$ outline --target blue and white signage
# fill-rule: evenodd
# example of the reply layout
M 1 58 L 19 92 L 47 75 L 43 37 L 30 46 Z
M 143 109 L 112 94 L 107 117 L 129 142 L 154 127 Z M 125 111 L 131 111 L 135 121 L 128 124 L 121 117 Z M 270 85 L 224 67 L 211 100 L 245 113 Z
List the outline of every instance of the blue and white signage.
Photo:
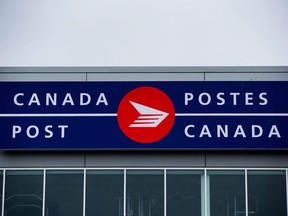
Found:
M 150 149 L 170 149 L 174 150 L 189 149 L 288 149 L 288 82 L 182 82 L 168 82 L 163 82 L 0 82 L 0 149 L 5 150 L 27 149 L 32 150 L 78 150 L 101 149 L 105 150 Z

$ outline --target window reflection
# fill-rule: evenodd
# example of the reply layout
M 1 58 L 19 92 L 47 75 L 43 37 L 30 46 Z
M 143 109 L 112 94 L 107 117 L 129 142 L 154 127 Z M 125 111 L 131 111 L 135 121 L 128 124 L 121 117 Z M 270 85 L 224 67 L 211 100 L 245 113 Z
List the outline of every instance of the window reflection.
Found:
M 209 205 L 210 203 L 210 208 L 207 209 L 210 211 L 210 216 L 245 216 L 245 171 L 222 171 L 208 171 L 208 175 L 207 182 L 209 191 L 208 200 Z
M 42 216 L 43 191 L 43 171 L 6 171 L 5 198 L 5 211 L 4 216 Z
M 119 170 L 91 170 L 87 171 L 87 175 L 86 196 L 86 216 L 92 216 L 101 215 L 110 216 L 123 215 L 123 203 L 124 181 L 124 170 L 117 171 Z
M 67 170 L 69 171 L 59 170 L 54 171 L 52 170 L 47 171 L 46 184 L 46 193 L 45 216 L 83 216 L 83 176 L 84 172 L 79 170 Z
M 164 171 L 152 170 L 128 170 L 127 173 L 126 209 L 126 216 L 164 216 Z
M 167 216 L 179 216 L 177 215 L 186 216 L 204 216 L 204 194 L 204 178 L 204 171 L 190 171 L 184 170 L 180 171 L 175 170 L 171 171 L 167 170 Z
M 249 208 L 249 216 L 259 215 L 260 216 L 269 216 L 273 215 L 282 216 L 287 216 L 286 201 L 286 176 L 285 171 L 248 171 L 248 190 L 249 198 L 248 196 Z

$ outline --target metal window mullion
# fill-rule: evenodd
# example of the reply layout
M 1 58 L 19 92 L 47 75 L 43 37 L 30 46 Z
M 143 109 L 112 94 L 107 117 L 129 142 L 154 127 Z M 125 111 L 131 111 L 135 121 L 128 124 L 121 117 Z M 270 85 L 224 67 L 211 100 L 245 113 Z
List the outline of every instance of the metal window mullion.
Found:
M 287 216 L 288 216 L 288 169 L 286 169 L 286 204 Z
M 46 206 L 45 208 L 46 202 L 46 169 L 44 169 L 43 172 L 43 187 L 42 202 L 42 216 L 45 216 L 45 210 Z
M 204 171 L 202 175 L 201 173 L 201 181 L 200 179 L 201 183 L 201 194 L 200 192 L 201 196 L 201 216 L 204 216 L 205 212 L 205 191 L 204 187 L 205 188 L 204 173 Z
M 128 170 L 124 169 L 124 181 L 123 196 L 123 216 L 126 216 L 126 196 L 127 190 L 126 192 L 127 185 L 126 187 L 127 180 L 126 182 L 127 178 L 127 173 L 126 171 Z
M 205 169 L 204 172 L 204 215 L 207 216 L 208 216 L 208 196 L 207 192 L 208 194 L 207 187 L 207 169 Z
M 167 171 L 168 170 L 164 169 L 164 216 L 168 215 L 167 214 Z
M 248 201 L 248 173 L 246 168 L 245 171 L 245 214 L 246 216 L 250 215 L 248 214 L 249 210 Z
M 83 216 L 87 215 L 86 214 L 86 181 L 87 177 L 86 176 L 87 172 L 85 168 L 84 171 L 83 176 L 84 174 L 83 179 Z
M 6 177 L 6 170 L 4 170 L 3 173 L 3 179 L 2 194 L 2 207 L 1 216 L 4 216 L 4 211 L 5 197 L 5 191 Z

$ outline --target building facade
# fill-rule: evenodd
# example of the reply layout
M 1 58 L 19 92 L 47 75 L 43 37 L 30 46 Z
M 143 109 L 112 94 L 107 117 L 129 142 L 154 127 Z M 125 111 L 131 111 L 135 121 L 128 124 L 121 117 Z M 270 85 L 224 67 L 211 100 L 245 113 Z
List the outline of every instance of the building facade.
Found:
M 1 216 L 93 216 L 97 215 L 114 216 L 174 216 L 178 215 L 213 216 L 288 216 L 288 154 L 286 149 L 276 150 L 222 149 L 172 150 L 151 149 L 125 150 L 110 149 L 102 150 L 41 150 L 0 150 L 0 201 Z M 39 67 L 11 68 L 0 68 L 0 82 L 7 82 L 69 82 L 144 81 L 200 81 L 204 82 L 215 81 L 274 81 L 288 81 L 288 67 L 90 67 Z M 286 95 L 278 95 L 285 101 Z M 90 142 L 98 142 L 96 138 Z

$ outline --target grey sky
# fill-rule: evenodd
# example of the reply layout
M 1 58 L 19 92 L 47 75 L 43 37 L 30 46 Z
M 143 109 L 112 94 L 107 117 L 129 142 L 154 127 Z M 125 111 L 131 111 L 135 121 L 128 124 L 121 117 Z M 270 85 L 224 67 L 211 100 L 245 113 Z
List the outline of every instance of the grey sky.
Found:
M 288 65 L 288 0 L 120 0 L 40 0 L 0 0 L 0 66 L 215 66 L 219 65 L 224 66 L 275 66 Z

